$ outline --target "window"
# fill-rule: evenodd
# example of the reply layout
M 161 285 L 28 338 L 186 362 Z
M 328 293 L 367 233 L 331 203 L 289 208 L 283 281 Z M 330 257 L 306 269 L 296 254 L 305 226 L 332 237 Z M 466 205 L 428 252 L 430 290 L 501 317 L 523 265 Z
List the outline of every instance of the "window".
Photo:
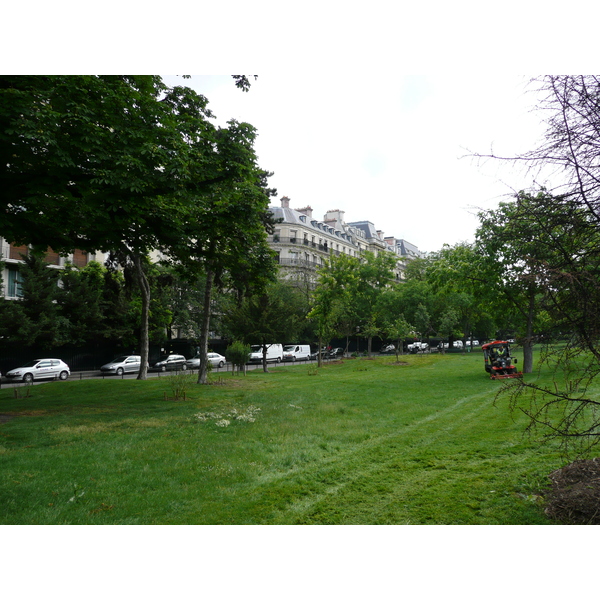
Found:
M 22 284 L 22 279 L 21 275 L 18 270 L 13 268 L 8 268 L 8 284 L 7 297 L 23 297 Z

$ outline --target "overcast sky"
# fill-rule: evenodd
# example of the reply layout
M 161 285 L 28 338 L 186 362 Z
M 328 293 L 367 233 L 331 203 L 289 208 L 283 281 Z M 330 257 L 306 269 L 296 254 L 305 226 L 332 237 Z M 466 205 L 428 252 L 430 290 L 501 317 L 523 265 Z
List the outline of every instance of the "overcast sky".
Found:
M 260 75 L 247 94 L 236 88 L 231 76 L 193 76 L 187 80 L 174 76 L 163 77 L 167 83 L 188 85 L 206 96 L 220 126 L 232 118 L 252 124 L 258 131 L 256 148 L 261 168 L 274 172 L 269 183 L 279 191 L 275 203 L 284 195 L 290 198 L 293 209 L 310 205 L 319 220 L 330 209 L 344 210 L 346 222 L 369 220 L 386 235 L 405 239 L 424 251 L 436 251 L 444 245 L 473 240 L 478 221 L 476 210 L 493 208 L 514 191 L 533 185 L 531 177 L 511 164 L 498 161 L 477 161 L 468 155 L 473 152 L 513 155 L 533 148 L 543 132 L 540 114 L 534 110 L 535 99 L 527 84 L 529 77 L 514 75 L 357 75 L 350 79 L 333 73 L 302 75 L 297 73 Z

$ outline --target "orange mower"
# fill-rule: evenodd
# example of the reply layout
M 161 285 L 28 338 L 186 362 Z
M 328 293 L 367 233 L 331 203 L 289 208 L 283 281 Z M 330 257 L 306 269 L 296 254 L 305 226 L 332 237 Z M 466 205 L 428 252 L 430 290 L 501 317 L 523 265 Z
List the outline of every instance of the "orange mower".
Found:
M 510 344 L 506 341 L 493 341 L 481 346 L 484 354 L 485 365 L 485 369 L 490 375 L 490 379 L 498 379 L 519 378 L 523 376 L 523 372 L 518 372 L 515 365 L 517 361 L 510 353 Z

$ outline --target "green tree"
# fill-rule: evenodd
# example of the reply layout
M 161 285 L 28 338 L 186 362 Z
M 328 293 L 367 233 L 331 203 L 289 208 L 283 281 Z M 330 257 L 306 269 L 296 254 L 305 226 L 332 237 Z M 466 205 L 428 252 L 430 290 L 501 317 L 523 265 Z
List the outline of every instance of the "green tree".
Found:
M 174 248 L 172 258 L 185 274 L 193 278 L 202 272 L 204 280 L 204 294 L 199 344 L 201 357 L 198 382 L 206 383 L 206 359 L 212 302 L 214 290 L 220 291 L 227 289 L 235 292 L 238 298 L 253 293 L 258 293 L 277 277 L 275 254 L 267 245 L 267 234 L 274 232 L 274 221 L 268 209 L 269 199 L 275 192 L 266 185 L 270 174 L 257 167 L 254 145 L 257 130 L 247 124 L 230 121 L 228 130 L 218 130 L 217 138 L 219 154 L 232 173 L 231 179 L 213 184 L 210 192 L 194 205 L 193 218 L 184 223 L 184 232 L 179 242 Z
M 229 129 L 217 129 L 209 120 L 212 116 L 206 98 L 185 87 L 167 88 L 158 76 L 117 76 L 23 77 L 5 76 L 0 78 L 0 207 L 3 214 L 0 235 L 14 242 L 63 251 L 75 249 L 109 251 L 124 265 L 134 271 L 141 298 L 141 379 L 146 377 L 151 289 L 147 274 L 147 255 L 155 249 L 167 256 L 177 255 L 190 224 L 210 217 L 209 208 L 217 186 L 239 184 L 252 160 L 248 160 L 248 127 L 232 123 Z M 241 210 L 236 217 L 245 219 Z
M 547 279 L 544 273 L 545 265 L 553 263 L 557 257 L 556 237 L 562 235 L 561 228 L 554 225 L 546 227 L 551 220 L 551 204 L 545 190 L 536 195 L 520 192 L 514 202 L 501 203 L 498 209 L 482 212 L 479 216 L 481 223 L 476 234 L 477 250 L 484 264 L 489 289 L 497 295 L 496 310 L 501 311 L 510 306 L 519 317 L 519 339 L 523 347 L 524 357 L 523 372 L 530 373 L 533 368 L 533 348 L 540 335 L 549 333 L 543 328 L 547 323 L 542 301 L 547 289 Z
M 381 328 L 377 323 L 380 317 L 379 312 L 380 300 L 385 291 L 394 283 L 394 271 L 397 261 L 397 257 L 394 253 L 382 252 L 377 255 L 367 251 L 359 263 L 356 282 L 360 284 L 353 291 L 354 297 L 353 299 L 360 327 L 367 340 L 368 356 L 371 356 L 372 346 L 372 339 L 380 334 Z
M 3 306 L 7 310 L 4 316 L 5 323 L 10 318 L 16 318 L 14 326 L 9 327 L 13 341 L 18 340 L 26 347 L 37 347 L 41 349 L 48 350 L 62 345 L 69 341 L 68 321 L 61 313 L 58 302 L 60 291 L 58 284 L 60 273 L 58 269 L 49 268 L 40 253 L 31 253 L 23 257 L 24 261 L 19 267 L 22 297 L 17 301 L 10 302 L 15 305 L 9 308 L 9 304 L 5 302 Z
M 252 347 L 248 344 L 245 344 L 239 341 L 234 341 L 226 348 L 225 355 L 227 360 L 231 362 L 234 368 L 237 367 L 238 371 L 243 371 L 245 374 L 245 367 Z M 232 375 L 235 373 L 232 370 Z
M 343 254 L 330 256 L 318 273 L 318 282 L 313 292 L 312 307 L 308 316 L 316 325 L 319 351 L 318 356 L 318 365 L 321 366 L 322 360 L 320 350 L 341 327 L 345 332 L 353 330 L 357 325 L 354 299 L 359 279 L 359 262 L 356 258 Z
M 396 360 L 399 361 L 399 356 L 404 352 L 403 345 L 406 338 L 414 334 L 414 328 L 404 317 L 404 315 L 400 315 L 392 322 L 387 324 L 385 331 L 390 338 L 395 340 L 395 348 Z
M 81 270 L 69 264 L 59 274 L 61 284 L 57 296 L 57 305 L 65 320 L 67 337 L 69 342 L 75 344 L 83 344 L 95 339 L 103 337 L 104 331 L 104 319 L 102 301 L 104 282 L 103 268 L 98 262 L 91 262 Z
M 518 380 L 504 389 L 509 395 L 511 405 L 530 416 L 532 427 L 540 425 L 561 437 L 566 446 L 573 445 L 580 452 L 588 452 L 600 439 L 600 421 L 597 417 L 597 403 L 589 389 L 600 372 L 600 320 L 597 309 L 600 298 L 600 230 L 588 211 L 573 197 L 556 198 L 543 190 L 536 195 L 520 192 L 510 214 L 510 228 L 525 238 L 512 246 L 520 249 L 516 283 L 521 281 L 525 290 L 535 289 L 535 317 L 530 328 L 546 344 L 542 360 L 551 365 L 557 376 L 552 386 L 539 385 L 536 381 Z M 562 343 L 558 346 L 554 344 L 558 339 Z
M 305 306 L 301 295 L 296 288 L 283 281 L 270 283 L 262 293 L 244 297 L 240 302 L 232 301 L 228 309 L 223 316 L 223 325 L 230 337 L 252 344 L 260 344 L 263 348 L 263 372 L 268 373 L 267 356 L 267 348 L 280 340 L 293 340 L 306 318 L 304 310 Z

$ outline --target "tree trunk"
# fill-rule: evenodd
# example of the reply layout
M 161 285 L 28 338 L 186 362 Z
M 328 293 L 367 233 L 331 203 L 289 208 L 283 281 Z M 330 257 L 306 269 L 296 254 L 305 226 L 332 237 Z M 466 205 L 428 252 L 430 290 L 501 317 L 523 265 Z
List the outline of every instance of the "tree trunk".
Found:
M 320 368 L 322 365 L 322 358 L 321 354 L 322 342 L 322 338 L 320 334 L 319 333 L 318 342 L 317 358 L 318 364 L 316 365 Z
M 533 347 L 534 343 L 533 336 L 533 326 L 535 303 L 535 290 L 531 289 L 530 293 L 529 304 L 527 314 L 526 336 L 523 345 L 523 373 L 533 373 Z
M 207 364 L 208 339 L 210 323 L 210 317 L 212 290 L 214 278 L 214 274 L 211 269 L 207 269 L 206 276 L 206 280 L 203 305 L 203 312 L 201 326 L 199 348 L 199 354 L 200 358 L 198 379 L 197 383 L 202 384 L 206 384 L 208 371 Z
M 267 350 L 267 345 L 264 341 L 263 344 L 262 348 L 263 356 L 263 360 L 262 358 L 263 365 L 263 369 L 264 373 L 269 373 L 268 369 L 267 356 L 268 348 Z
M 135 274 L 140 290 L 142 303 L 141 310 L 140 343 L 141 367 L 137 379 L 142 380 L 148 379 L 147 378 L 149 351 L 149 309 L 151 297 L 150 286 L 144 270 L 142 256 L 134 253 L 132 260 L 134 266 Z

